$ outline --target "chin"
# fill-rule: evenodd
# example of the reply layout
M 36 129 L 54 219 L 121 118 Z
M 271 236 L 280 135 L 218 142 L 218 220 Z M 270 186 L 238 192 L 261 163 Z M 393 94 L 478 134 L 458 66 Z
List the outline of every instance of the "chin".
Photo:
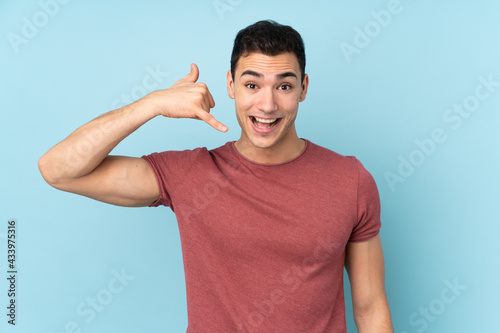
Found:
M 272 137 L 257 137 L 249 138 L 249 141 L 254 147 L 262 149 L 266 149 L 271 148 L 276 145 L 277 142 L 278 144 L 279 138 L 274 136 Z

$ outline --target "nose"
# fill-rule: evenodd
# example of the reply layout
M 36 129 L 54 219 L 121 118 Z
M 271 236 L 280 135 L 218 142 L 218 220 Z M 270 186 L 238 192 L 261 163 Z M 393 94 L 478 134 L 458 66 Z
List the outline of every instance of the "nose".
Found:
M 278 107 L 276 101 L 275 95 L 273 89 L 263 89 L 259 97 L 259 101 L 258 106 L 259 110 L 264 112 L 269 113 L 276 111 L 277 111 Z

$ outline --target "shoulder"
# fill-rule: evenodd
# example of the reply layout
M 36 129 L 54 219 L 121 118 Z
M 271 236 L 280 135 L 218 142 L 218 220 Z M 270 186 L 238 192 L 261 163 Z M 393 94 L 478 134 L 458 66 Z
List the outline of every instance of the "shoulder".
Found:
M 361 164 L 356 157 L 352 156 L 348 156 L 340 154 L 328 148 L 319 145 L 307 140 L 308 145 L 307 149 L 309 150 L 310 160 L 319 162 L 335 169 L 338 171 L 349 171 L 356 172 Z
M 340 154 L 328 148 L 316 144 L 309 141 L 308 143 L 309 155 L 308 163 L 315 168 L 321 168 L 322 172 L 327 174 L 330 177 L 336 181 L 345 181 L 352 184 L 368 183 L 372 184 L 374 181 L 372 176 L 359 159 L 354 156 L 349 156 Z
M 228 152 L 228 142 L 222 146 L 210 150 L 206 147 L 199 147 L 191 149 L 179 150 L 171 150 L 160 152 L 155 152 L 141 157 L 151 164 L 156 164 L 157 166 L 176 167 L 185 165 L 189 165 L 189 166 L 208 163 L 215 158 L 213 157 Z

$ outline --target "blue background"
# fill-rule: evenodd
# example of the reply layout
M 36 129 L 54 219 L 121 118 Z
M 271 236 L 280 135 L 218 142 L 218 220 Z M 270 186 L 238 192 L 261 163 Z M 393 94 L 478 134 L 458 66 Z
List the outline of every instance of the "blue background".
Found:
M 112 154 L 139 156 L 156 151 L 204 146 L 212 148 L 240 137 L 232 100 L 227 95 L 224 80 L 236 31 L 258 20 L 270 18 L 297 28 L 305 40 L 310 87 L 307 99 L 301 104 L 297 121 L 298 135 L 343 154 L 357 156 L 373 175 L 379 187 L 383 213 L 382 238 L 386 263 L 386 286 L 396 332 L 498 332 L 496 316 L 499 296 L 498 281 L 499 186 L 498 165 L 500 85 L 481 86 L 481 78 L 500 83 L 500 3 L 496 1 L 431 1 L 427 0 L 375 1 L 247 1 L 243 0 L 197 1 L 118 1 L 94 2 L 45 0 L 41 1 L 2 1 L 0 8 L 0 81 L 1 107 L 0 220 L 1 276 L 6 275 L 6 235 L 8 218 L 18 220 L 18 269 L 17 326 L 7 325 L 7 280 L 0 279 L 0 332 L 63 332 L 74 324 L 83 332 L 184 332 L 187 324 L 184 277 L 179 237 L 174 214 L 167 208 L 127 208 L 115 207 L 53 189 L 44 182 L 37 169 L 37 160 L 42 154 L 82 124 L 103 113 L 125 104 L 123 95 L 139 97 L 148 91 L 142 81 L 163 90 L 188 73 L 191 61 L 199 64 L 201 81 L 207 84 L 217 104 L 212 114 L 230 128 L 228 134 L 219 133 L 201 121 L 155 118 L 122 142 Z M 95 316 L 77 314 L 77 308 L 98 295 L 107 302 Z M 124 271 L 130 278 L 117 294 L 108 292 L 115 273 Z M 470 103 L 467 118 L 451 112 L 454 104 Z M 348 332 L 355 332 L 348 290 L 346 283 Z M 436 129 L 441 132 L 440 143 L 429 143 Z M 448 284 L 459 284 L 459 289 L 451 290 Z M 150 71 L 160 72 L 152 81 Z M 423 149 L 415 141 L 428 144 Z M 474 97 L 479 90 L 482 101 Z

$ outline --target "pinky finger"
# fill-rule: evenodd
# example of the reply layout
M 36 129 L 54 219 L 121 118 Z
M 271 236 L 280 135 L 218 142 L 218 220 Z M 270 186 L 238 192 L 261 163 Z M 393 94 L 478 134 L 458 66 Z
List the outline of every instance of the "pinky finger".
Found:
M 198 118 L 204 121 L 211 126 L 216 129 L 224 133 L 228 131 L 228 127 L 218 121 L 210 114 L 205 111 L 201 111 L 197 116 L 198 116 Z

